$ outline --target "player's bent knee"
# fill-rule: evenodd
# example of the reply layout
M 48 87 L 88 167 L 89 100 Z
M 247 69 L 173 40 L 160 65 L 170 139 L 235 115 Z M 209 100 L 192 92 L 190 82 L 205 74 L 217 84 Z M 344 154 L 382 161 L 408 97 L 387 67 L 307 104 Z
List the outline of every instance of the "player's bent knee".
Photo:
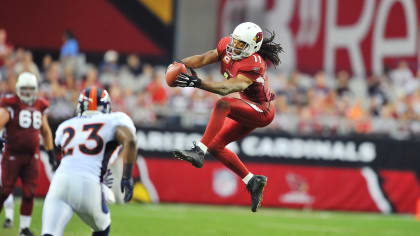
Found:
M 228 98 L 222 98 L 217 101 L 215 107 L 216 105 L 216 109 L 224 110 L 229 109 L 230 105 Z
M 110 226 L 109 226 L 103 231 L 97 231 L 92 233 L 92 236 L 108 236 L 110 231 Z

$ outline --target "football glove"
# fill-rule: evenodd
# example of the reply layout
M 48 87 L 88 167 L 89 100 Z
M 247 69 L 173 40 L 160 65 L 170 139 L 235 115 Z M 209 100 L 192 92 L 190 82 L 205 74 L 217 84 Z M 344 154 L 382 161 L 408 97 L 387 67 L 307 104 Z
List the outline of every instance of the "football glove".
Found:
M 47 152 L 49 159 L 49 163 L 51 166 L 54 172 L 55 170 L 56 172 L 56 168 L 57 169 L 59 164 L 57 158 L 56 158 L 54 149 L 50 150 L 47 151 Z
M 111 170 L 108 169 L 105 173 L 103 180 L 103 184 L 104 184 L 109 188 L 111 189 L 114 181 L 114 178 L 112 174 Z
M 3 149 L 4 145 L 6 141 L 5 139 L 0 137 L 0 153 Z
M 124 193 L 124 201 L 127 202 L 131 200 L 133 193 L 133 182 L 131 178 L 128 179 L 123 177 L 121 181 L 121 192 Z
M 176 80 L 175 81 L 175 86 L 180 87 L 194 87 L 199 88 L 201 85 L 201 79 L 199 78 L 198 77 L 196 72 L 191 68 L 189 68 L 191 72 L 191 75 L 185 74 L 187 73 L 182 73 L 178 75 Z
M 131 163 L 126 163 L 124 166 L 123 172 L 123 176 L 121 182 L 121 192 L 124 193 L 124 201 L 127 202 L 131 200 L 133 193 L 133 182 L 131 177 L 132 175 L 133 164 Z

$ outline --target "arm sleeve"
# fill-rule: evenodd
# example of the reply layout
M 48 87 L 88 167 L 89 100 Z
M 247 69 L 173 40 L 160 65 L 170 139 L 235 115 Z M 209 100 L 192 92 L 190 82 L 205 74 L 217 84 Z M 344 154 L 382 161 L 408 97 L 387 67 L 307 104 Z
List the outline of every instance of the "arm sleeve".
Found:
M 8 111 L 11 118 L 12 119 L 13 119 L 14 113 L 13 108 L 13 104 L 12 97 L 9 95 L 7 95 L 0 98 L 0 106 Z
M 48 112 L 49 108 L 50 105 L 48 100 L 44 99 L 41 99 L 42 102 L 41 111 L 42 114 L 46 114 Z
M 9 107 L 11 102 L 10 101 L 11 96 L 9 95 L 4 95 L 6 96 L 1 96 L 0 99 L 0 107 L 6 108 Z
M 56 147 L 61 147 L 61 143 L 60 142 L 62 138 L 63 134 L 62 129 L 62 125 L 59 125 L 59 126 L 56 131 L 55 136 L 54 143 Z

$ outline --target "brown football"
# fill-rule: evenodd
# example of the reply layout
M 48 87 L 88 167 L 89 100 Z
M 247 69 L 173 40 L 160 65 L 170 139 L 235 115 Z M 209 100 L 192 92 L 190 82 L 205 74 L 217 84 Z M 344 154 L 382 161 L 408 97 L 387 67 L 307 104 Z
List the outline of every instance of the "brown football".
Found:
M 177 76 L 181 73 L 187 73 L 187 69 L 184 63 L 174 62 L 172 64 L 168 66 L 165 76 L 167 84 L 171 87 L 175 87 L 174 83 L 176 79 Z

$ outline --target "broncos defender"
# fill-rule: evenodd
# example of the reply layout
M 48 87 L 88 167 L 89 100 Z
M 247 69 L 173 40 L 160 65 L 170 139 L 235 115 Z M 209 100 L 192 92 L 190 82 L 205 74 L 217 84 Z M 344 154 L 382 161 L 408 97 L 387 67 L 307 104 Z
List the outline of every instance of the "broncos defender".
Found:
M 273 42 L 274 38 L 274 32 L 269 38 L 263 39 L 263 32 L 259 26 L 250 22 L 245 22 L 237 26 L 230 37 L 224 37 L 219 42 L 217 48 L 200 55 L 195 55 L 181 60 L 185 65 L 191 69 L 192 75 L 183 73 L 178 76 L 175 82 L 178 87 L 195 87 L 224 96 L 238 91 L 241 98 L 225 97 L 220 98 L 215 105 L 209 123 L 201 140 L 198 144 L 194 143 L 193 149 L 187 150 L 176 150 L 173 156 L 192 163 L 195 167 L 201 168 L 204 161 L 204 156 L 208 152 L 238 175 L 243 180 L 251 196 L 252 204 L 251 209 L 254 213 L 261 204 L 263 190 L 268 179 L 262 175 L 255 175 L 250 172 L 236 154 L 224 147 L 232 142 L 243 138 L 256 128 L 266 126 L 272 122 L 275 113 L 272 101 L 275 96 L 270 90 L 268 84 L 268 79 L 265 73 L 266 69 L 266 60 L 271 61 L 274 65 L 278 65 L 280 61 L 278 54 L 283 50 L 279 44 Z M 227 79 L 222 82 L 213 82 L 199 79 L 192 68 L 199 68 L 220 61 L 221 65 L 221 73 Z
M 43 137 L 45 148 L 48 152 L 50 164 L 55 168 L 57 163 L 53 149 L 53 142 L 52 133 L 47 120 L 46 110 L 49 105 L 48 101 L 41 98 L 37 98 L 37 90 L 38 86 L 36 77 L 33 73 L 24 72 L 19 75 L 16 85 L 16 94 L 3 97 L 0 101 L 0 130 L 5 126 L 6 138 L 5 148 L 1 164 L 1 178 L 2 182 L 0 190 L 0 211 L 2 210 L 3 204 L 13 190 L 18 178 L 20 178 L 22 185 L 22 202 L 20 212 L 20 236 L 33 235 L 29 229 L 33 207 L 34 195 L 38 173 L 38 163 L 35 157 L 39 155 L 39 133 Z
M 93 236 L 105 236 L 109 235 L 111 219 L 109 210 L 105 204 L 104 193 L 102 182 L 107 169 L 109 158 L 118 145 L 122 145 L 122 155 L 125 161 L 122 179 L 120 185 L 121 191 L 125 193 L 124 197 L 126 202 L 130 200 L 133 192 L 132 169 L 137 156 L 134 122 L 125 113 L 119 112 L 110 113 L 110 99 L 107 91 L 94 86 L 87 88 L 80 94 L 77 109 L 77 116 L 61 123 L 56 131 L 55 144 L 61 149 L 63 156 L 60 165 L 53 178 L 44 203 L 42 222 L 42 236 L 61 236 L 67 224 L 70 220 L 74 211 L 93 231 Z

